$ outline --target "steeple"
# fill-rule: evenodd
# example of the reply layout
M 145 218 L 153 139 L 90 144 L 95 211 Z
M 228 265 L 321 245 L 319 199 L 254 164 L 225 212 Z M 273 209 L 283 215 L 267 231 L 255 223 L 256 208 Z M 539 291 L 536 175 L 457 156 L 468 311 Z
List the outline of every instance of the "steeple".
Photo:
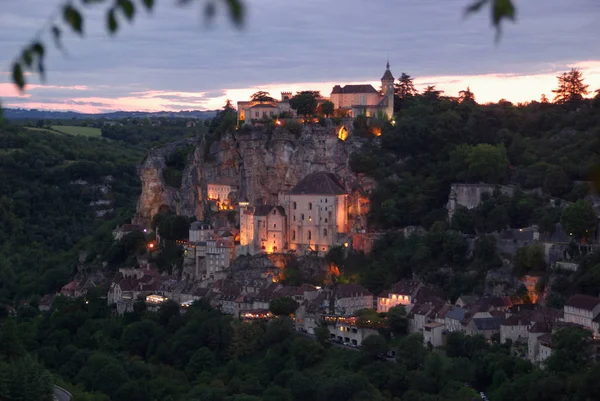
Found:
M 390 70 L 390 67 L 389 60 L 388 58 L 386 65 L 386 71 L 385 71 L 383 76 L 381 79 L 381 81 L 394 81 L 394 78 Z

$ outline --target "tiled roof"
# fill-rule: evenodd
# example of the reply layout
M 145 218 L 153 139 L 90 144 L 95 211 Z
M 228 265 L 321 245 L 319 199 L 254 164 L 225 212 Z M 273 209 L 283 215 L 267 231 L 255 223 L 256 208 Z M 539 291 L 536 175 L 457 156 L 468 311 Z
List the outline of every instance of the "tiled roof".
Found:
M 291 194 L 296 195 L 306 194 L 317 195 L 341 195 L 347 193 L 335 175 L 331 173 L 319 172 L 310 174 L 305 177 L 291 190 Z
M 356 296 L 372 296 L 373 294 L 363 287 L 357 284 L 350 283 L 348 284 L 340 284 L 338 287 L 338 298 L 348 298 Z
M 422 286 L 422 282 L 415 280 L 401 280 L 394 285 L 389 293 L 395 294 L 406 295 L 410 295 L 412 296 L 415 292 L 417 290 Z
M 296 295 L 304 295 L 304 292 L 310 292 L 317 291 L 315 287 L 313 285 L 305 283 L 306 284 L 302 284 L 296 291 Z
M 552 330 L 552 324 L 549 322 L 536 322 L 528 329 L 529 333 L 550 333 Z
M 259 104 L 255 105 L 250 107 L 251 108 L 277 108 L 277 107 L 271 104 Z
M 538 341 L 544 345 L 550 347 L 552 347 L 552 335 L 551 333 L 547 333 L 538 337 Z
M 370 84 L 360 84 L 358 85 L 345 85 L 343 88 L 339 85 L 335 85 L 331 93 L 334 94 L 352 94 L 359 93 L 363 94 L 374 93 L 380 93 Z
M 501 325 L 504 326 L 529 326 L 531 323 L 531 316 L 526 314 L 524 315 L 514 315 L 507 318 L 502 321 Z
M 464 319 L 467 312 L 467 310 L 462 308 L 458 307 L 455 306 L 446 313 L 445 318 L 461 321 Z
M 573 307 L 574 308 L 586 310 L 590 311 L 600 304 L 600 298 L 595 297 L 581 294 L 576 294 L 569 298 L 565 304 L 565 306 Z
M 494 317 L 490 317 L 492 318 L 476 318 L 472 319 L 473 322 L 477 329 L 477 330 L 481 331 L 498 330 L 500 329 L 501 320 L 502 319 Z

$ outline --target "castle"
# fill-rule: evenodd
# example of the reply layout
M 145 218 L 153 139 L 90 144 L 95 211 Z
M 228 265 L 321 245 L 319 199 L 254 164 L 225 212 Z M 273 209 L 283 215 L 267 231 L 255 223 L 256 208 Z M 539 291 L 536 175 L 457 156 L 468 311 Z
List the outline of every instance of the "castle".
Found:
M 348 240 L 345 234 L 349 232 L 348 221 L 348 195 L 335 176 L 330 173 L 321 172 L 309 174 L 286 194 L 280 194 L 278 205 L 260 205 L 251 207 L 243 193 L 239 203 L 240 213 L 240 252 L 249 254 L 283 252 L 284 250 L 300 252 L 327 252 L 332 247 L 342 245 Z
M 329 98 L 322 97 L 318 98 L 319 103 L 329 100 L 334 104 L 334 109 L 337 115 L 353 117 L 364 115 L 368 117 L 379 117 L 392 118 L 394 110 L 394 78 L 390 70 L 389 60 L 386 65 L 386 69 L 381 79 L 382 91 L 378 91 L 370 84 L 348 85 L 343 86 L 335 85 L 332 90 Z M 284 114 L 295 117 L 295 112 L 290 106 L 289 102 L 292 97 L 292 92 L 281 92 L 280 100 L 273 99 L 249 101 L 241 101 L 237 102 L 238 118 L 239 122 L 248 123 L 258 120 L 275 118 Z

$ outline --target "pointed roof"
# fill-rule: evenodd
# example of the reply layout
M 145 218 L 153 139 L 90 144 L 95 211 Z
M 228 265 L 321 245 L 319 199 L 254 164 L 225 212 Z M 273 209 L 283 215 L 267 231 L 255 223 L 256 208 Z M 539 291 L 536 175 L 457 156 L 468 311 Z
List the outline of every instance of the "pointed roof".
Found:
M 380 80 L 385 81 L 389 80 L 394 81 L 394 78 L 390 70 L 389 59 L 386 65 L 386 71 L 385 71 L 383 76 Z
M 321 172 L 317 172 L 308 175 L 299 182 L 291 191 L 291 195 L 301 195 L 305 194 L 316 195 L 342 195 L 347 193 L 335 175 L 331 173 Z

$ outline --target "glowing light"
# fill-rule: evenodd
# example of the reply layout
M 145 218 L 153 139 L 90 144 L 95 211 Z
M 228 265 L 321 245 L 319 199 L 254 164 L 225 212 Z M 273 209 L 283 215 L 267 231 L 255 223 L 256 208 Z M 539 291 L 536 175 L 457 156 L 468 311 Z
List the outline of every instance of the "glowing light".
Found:
M 348 137 L 348 131 L 345 126 L 342 126 L 338 131 L 337 135 L 340 140 L 345 141 Z
M 276 125 L 280 126 L 282 124 L 280 120 L 276 120 L 275 124 L 276 122 Z
M 148 246 L 148 248 L 153 249 L 155 246 L 155 244 L 153 243 L 149 243 Z
M 349 245 L 348 242 L 346 242 L 343 244 L 346 249 Z
M 373 127 L 371 131 L 373 135 L 378 137 L 381 136 L 381 132 L 382 132 L 380 127 Z

